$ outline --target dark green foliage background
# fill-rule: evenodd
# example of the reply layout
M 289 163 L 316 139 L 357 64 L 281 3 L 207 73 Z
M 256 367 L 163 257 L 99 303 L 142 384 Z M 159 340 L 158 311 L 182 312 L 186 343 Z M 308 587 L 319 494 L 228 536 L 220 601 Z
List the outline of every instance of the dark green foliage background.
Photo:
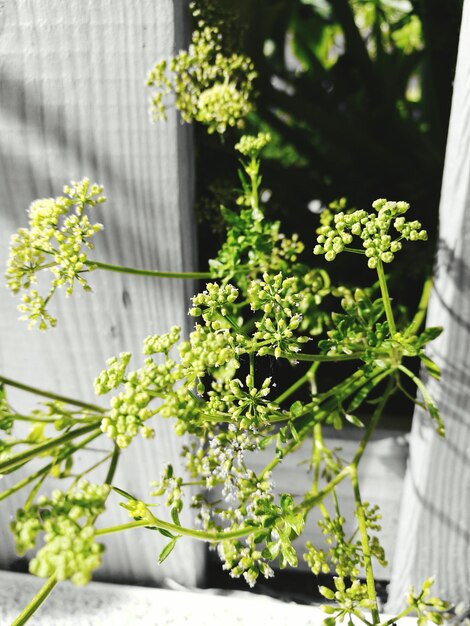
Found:
M 332 265 L 311 256 L 319 217 L 307 209 L 310 200 L 318 199 L 323 207 L 344 196 L 349 208 L 368 208 L 376 197 L 410 201 L 414 217 L 422 221 L 431 238 L 427 246 L 413 246 L 400 253 L 400 262 L 395 264 L 389 285 L 392 297 L 399 301 L 404 314 L 416 306 L 424 277 L 431 272 L 437 233 L 439 200 L 463 0 L 410 0 L 237 0 L 203 0 L 206 18 L 214 19 L 224 31 L 224 42 L 228 50 L 249 54 L 258 72 L 256 108 L 243 129 L 229 130 L 223 137 L 208 135 L 204 127 L 195 124 L 197 156 L 197 203 L 200 267 L 207 267 L 207 260 L 214 257 L 225 235 L 219 204 L 231 207 L 240 184 L 235 172 L 238 165 L 233 146 L 243 132 L 269 131 L 274 139 L 263 155 L 263 186 L 272 192 L 265 208 L 268 218 L 281 220 L 283 233 L 298 232 L 306 247 L 303 260 L 308 264 L 323 265 L 331 273 L 333 282 L 368 285 L 371 278 L 360 257 L 351 256 Z M 403 418 L 394 427 L 407 426 L 413 408 L 401 399 L 390 410 Z M 286 367 L 286 381 L 291 376 Z
M 256 113 L 251 116 L 244 131 L 270 130 L 275 139 L 263 167 L 264 185 L 273 192 L 268 208 L 271 217 L 282 218 L 284 232 L 299 231 L 308 247 L 318 220 L 306 209 L 310 200 L 319 199 L 324 207 L 335 198 L 347 197 L 349 207 L 368 208 L 375 198 L 404 199 L 411 203 L 415 217 L 421 220 L 431 233 L 435 233 L 462 6 L 462 1 L 412 0 L 240 0 L 217 0 L 213 14 L 216 20 L 221 14 L 226 32 L 226 45 L 251 56 L 258 71 Z M 230 131 L 222 141 L 198 127 L 196 138 L 198 150 L 198 205 L 201 224 L 201 261 L 205 261 L 216 247 L 217 241 L 210 232 L 221 227 L 217 208 L 220 202 L 228 202 L 237 183 L 233 143 L 242 131 Z M 410 97 L 410 80 L 416 94 Z M 271 50 L 265 55 L 267 41 Z

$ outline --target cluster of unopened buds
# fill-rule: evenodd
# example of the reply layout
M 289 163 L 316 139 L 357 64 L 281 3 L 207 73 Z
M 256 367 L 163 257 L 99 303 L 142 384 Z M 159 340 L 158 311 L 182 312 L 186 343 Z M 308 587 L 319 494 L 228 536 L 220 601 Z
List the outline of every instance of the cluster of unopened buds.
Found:
M 376 268 L 379 262 L 390 263 L 394 260 L 394 256 L 402 247 L 401 240 L 420 241 L 427 241 L 427 233 L 422 227 L 421 223 L 416 220 L 407 223 L 403 216 L 411 206 L 407 202 L 402 201 L 396 202 L 379 199 L 372 204 L 377 214 L 361 210 L 346 212 L 342 211 L 331 217 L 334 224 L 328 223 L 317 229 L 317 244 L 314 249 L 314 255 L 324 255 L 327 261 L 333 261 L 337 255 L 346 250 L 352 244 L 354 237 L 360 237 L 364 253 L 368 259 L 368 267 L 372 269 Z M 394 238 L 389 233 L 392 225 L 398 235 Z
M 252 109 L 253 81 L 256 77 L 252 61 L 244 55 L 233 53 L 226 53 L 223 48 L 223 39 L 221 31 L 217 25 L 209 25 L 199 18 L 197 28 L 193 31 L 191 43 L 187 51 L 183 50 L 170 60 L 163 59 L 157 63 L 148 75 L 147 86 L 156 88 L 151 103 L 151 114 L 154 120 L 166 120 L 164 98 L 174 95 L 176 105 L 184 121 L 188 122 L 197 121 L 205 125 L 209 133 L 224 133 L 228 127 L 240 126 L 244 119 Z M 198 13 L 197 8 L 193 6 L 193 14 Z

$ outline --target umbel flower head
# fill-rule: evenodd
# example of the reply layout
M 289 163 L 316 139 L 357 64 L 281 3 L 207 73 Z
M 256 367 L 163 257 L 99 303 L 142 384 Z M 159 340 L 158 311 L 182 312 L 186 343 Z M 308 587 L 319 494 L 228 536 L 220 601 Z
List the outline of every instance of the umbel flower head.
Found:
M 356 236 L 361 239 L 365 255 L 368 259 L 368 267 L 372 269 L 376 268 L 379 262 L 390 263 L 394 260 L 394 255 L 402 249 L 402 240 L 419 241 L 427 241 L 427 233 L 422 227 L 421 223 L 417 220 L 406 222 L 404 215 L 411 207 L 407 202 L 401 201 L 396 202 L 383 199 L 378 199 L 371 204 L 377 213 L 369 213 L 363 210 L 347 212 L 342 211 L 333 216 L 317 230 L 317 244 L 314 249 L 314 255 L 324 255 L 327 261 L 333 261 L 338 254 L 348 249 Z M 391 234 L 390 230 L 393 225 L 396 235 Z
M 102 195 L 103 187 L 92 183 L 86 178 L 78 182 L 72 181 L 70 185 L 64 187 L 64 196 L 35 200 L 28 210 L 29 228 L 21 228 L 12 236 L 6 277 L 8 286 L 14 294 L 25 291 L 19 310 L 24 314 L 24 319 L 30 319 L 30 328 L 38 322 L 40 330 L 45 330 L 48 325 L 54 326 L 56 321 L 46 310 L 47 305 L 57 288 L 67 285 L 67 295 L 71 295 L 76 281 L 86 290 L 90 288 L 83 274 L 93 269 L 93 265 L 89 263 L 85 249 L 93 249 L 93 244 L 90 240 L 103 226 L 98 223 L 91 223 L 86 210 L 104 202 L 106 198 Z M 52 273 L 53 279 L 49 292 L 44 298 L 33 285 L 37 284 L 37 274 L 42 270 Z
M 253 81 L 256 77 L 253 62 L 247 57 L 237 53 L 227 54 L 223 48 L 222 33 L 217 25 L 209 25 L 199 18 L 198 27 L 194 30 L 188 51 L 181 51 L 174 58 L 159 61 L 150 72 L 147 81 L 147 85 L 156 89 L 151 100 L 151 115 L 155 121 L 166 120 L 164 97 L 173 94 L 175 104 L 185 122 L 197 121 L 206 125 L 209 133 L 224 133 L 228 127 L 241 126 L 243 120 L 252 109 Z M 196 7 L 193 3 L 192 8 L 194 17 L 199 14 Z

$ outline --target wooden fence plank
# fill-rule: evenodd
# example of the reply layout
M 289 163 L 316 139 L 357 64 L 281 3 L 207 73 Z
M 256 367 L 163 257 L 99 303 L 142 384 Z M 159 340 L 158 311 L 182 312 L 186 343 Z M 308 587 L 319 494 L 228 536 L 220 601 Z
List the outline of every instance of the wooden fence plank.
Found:
M 6 260 L 9 235 L 26 223 L 25 209 L 34 198 L 59 195 L 65 182 L 87 176 L 103 184 L 110 202 L 95 211 L 106 230 L 97 236 L 96 258 L 110 263 L 178 271 L 194 269 L 195 250 L 191 206 L 193 179 L 190 131 L 171 112 L 167 125 L 149 125 L 145 75 L 156 60 L 182 46 L 184 4 L 178 0 L 42 0 L 12 0 L 0 4 L 0 95 L 0 251 L 2 265 Z M 55 297 L 58 327 L 45 333 L 28 331 L 25 324 L 18 322 L 17 303 L 5 290 L 0 300 L 0 372 L 24 382 L 95 402 L 92 386 L 93 378 L 103 369 L 106 358 L 125 350 L 140 354 L 142 341 L 147 335 L 167 330 L 176 323 L 188 331 L 188 300 L 193 284 L 95 272 L 90 278 L 95 294 L 75 293 L 72 298 Z M 202 570 L 202 546 L 183 541 L 161 571 L 155 561 L 162 544 L 154 532 L 133 533 L 111 539 L 100 577 L 149 582 L 170 576 L 183 583 L 196 584 Z M 122 488 L 147 496 L 149 479 L 157 479 L 167 461 L 178 465 L 178 448 L 168 423 L 159 424 L 155 441 L 135 441 L 124 455 L 116 481 Z M 1 504 L 0 563 L 6 567 L 13 557 L 12 543 L 5 530 L 13 504 Z M 15 393 L 15 405 L 24 409 L 28 400 Z
M 436 576 L 436 584 L 432 592 L 454 602 L 470 605 L 470 325 L 470 46 L 470 1 L 466 0 L 464 7 L 440 208 L 440 237 L 435 281 L 427 324 L 443 326 L 445 330 L 439 339 L 432 343 L 429 353 L 442 369 L 442 382 L 429 381 L 429 388 L 441 410 L 446 427 L 446 439 L 437 438 L 427 415 L 418 409 L 414 418 L 410 447 L 410 460 L 405 484 L 394 569 L 390 589 L 389 610 L 394 611 L 401 606 L 410 584 L 419 585 L 429 576 Z

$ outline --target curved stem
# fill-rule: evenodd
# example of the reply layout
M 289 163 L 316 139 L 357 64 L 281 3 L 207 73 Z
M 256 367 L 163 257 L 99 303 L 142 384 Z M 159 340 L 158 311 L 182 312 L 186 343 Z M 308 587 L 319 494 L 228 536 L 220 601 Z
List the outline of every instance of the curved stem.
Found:
M 395 384 L 393 380 L 391 379 L 381 399 L 374 412 L 364 435 L 359 444 L 355 455 L 351 464 L 357 467 L 365 451 L 367 445 L 373 433 L 379 422 L 386 404 L 394 389 Z
M 316 354 L 309 354 L 299 353 L 291 354 L 281 353 L 279 357 L 293 361 L 317 362 L 320 363 L 349 361 L 354 360 L 360 360 L 365 355 L 362 353 L 332 355 Z M 263 355 L 275 356 L 274 350 L 266 350 Z M 258 348 L 255 344 L 254 349 Z
M 0 375 L 0 383 L 9 386 L 25 391 L 29 393 L 65 403 L 93 411 L 103 413 L 106 411 L 103 407 L 85 402 L 59 394 L 28 385 L 20 382 Z
M 317 368 L 318 368 L 320 363 L 318 362 L 314 362 L 307 372 L 295 382 L 285 391 L 274 400 L 274 403 L 278 405 L 280 404 L 289 397 L 302 386 L 308 382 L 313 378 Z
M 306 495 L 305 499 L 294 509 L 297 511 L 306 513 L 315 506 L 324 500 L 326 496 L 330 494 L 338 484 L 344 480 L 350 473 L 350 466 L 347 466 L 336 475 L 324 488 L 319 491 L 318 492 L 314 486 L 314 492 Z
M 27 622 L 39 608 L 47 598 L 54 588 L 57 583 L 56 575 L 52 575 L 46 582 L 30 602 L 12 623 L 11 626 L 21 626 L 27 623 Z
M 367 523 L 363 503 L 361 497 L 358 479 L 357 468 L 353 463 L 350 467 L 350 473 L 356 505 L 356 515 L 358 522 L 366 575 L 366 582 L 368 593 L 368 598 L 374 603 L 371 609 L 371 613 L 373 624 L 379 624 L 380 622 L 375 586 L 375 582 L 372 565 L 372 560 L 367 529 Z
M 406 331 L 405 335 L 413 335 L 420 327 L 424 321 L 426 314 L 428 306 L 430 296 L 433 284 L 433 280 L 432 275 L 425 280 L 420 300 L 418 305 L 417 310 L 411 322 Z
M 152 270 L 147 270 L 139 268 L 126 267 L 97 261 L 90 260 L 86 261 L 86 265 L 106 271 L 136 275 L 159 278 L 190 279 L 208 279 L 212 277 L 211 272 L 171 272 Z
M 150 514 L 152 519 L 140 520 L 116 526 L 98 529 L 95 534 L 102 535 L 110 534 L 130 529 L 145 527 L 154 530 L 163 529 L 184 536 L 188 536 L 203 541 L 212 542 L 223 541 L 227 539 L 240 538 L 258 532 L 265 530 L 263 528 L 249 527 L 243 527 L 233 531 L 213 533 L 188 528 L 173 524 L 157 518 Z

